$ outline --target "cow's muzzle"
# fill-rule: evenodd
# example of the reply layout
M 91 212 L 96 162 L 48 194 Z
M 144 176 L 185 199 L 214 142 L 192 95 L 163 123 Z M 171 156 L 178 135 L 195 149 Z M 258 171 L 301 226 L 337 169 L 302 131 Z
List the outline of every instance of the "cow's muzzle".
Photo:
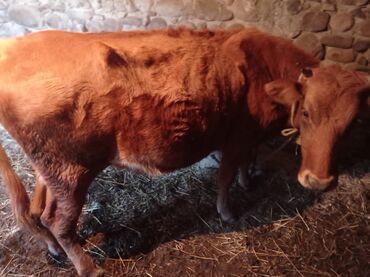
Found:
M 314 190 L 320 190 L 320 191 L 328 189 L 331 186 L 336 182 L 336 178 L 334 176 L 330 176 L 327 178 L 319 178 L 311 172 L 308 170 L 304 170 L 304 171 L 298 174 L 298 179 L 301 185 L 305 187 L 306 188 Z

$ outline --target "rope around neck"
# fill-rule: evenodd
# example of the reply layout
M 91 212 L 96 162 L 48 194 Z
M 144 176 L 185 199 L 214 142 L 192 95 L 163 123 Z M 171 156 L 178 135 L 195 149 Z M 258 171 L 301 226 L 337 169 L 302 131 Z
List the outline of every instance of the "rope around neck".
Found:
M 291 136 L 299 132 L 299 130 L 294 124 L 294 116 L 297 109 L 297 102 L 296 102 L 292 105 L 291 109 L 290 118 L 290 123 L 292 127 L 283 129 L 281 132 L 282 135 L 286 137 Z M 300 136 L 298 136 L 296 142 L 299 146 L 300 144 Z
M 258 163 L 262 164 L 270 159 L 287 145 L 295 138 L 297 137 L 296 142 L 299 146 L 301 144 L 300 142 L 299 129 L 294 126 L 294 115 L 296 111 L 297 107 L 297 102 L 296 102 L 291 106 L 290 122 L 292 126 L 293 127 L 283 129 L 281 132 L 282 135 L 289 138 L 276 149 L 272 151 L 269 155 Z M 296 134 L 297 136 L 294 135 Z

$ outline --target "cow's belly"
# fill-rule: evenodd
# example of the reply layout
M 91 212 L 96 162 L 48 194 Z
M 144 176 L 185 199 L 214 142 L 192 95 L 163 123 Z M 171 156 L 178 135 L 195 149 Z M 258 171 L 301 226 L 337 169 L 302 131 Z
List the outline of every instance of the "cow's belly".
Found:
M 215 131 L 220 130 L 217 123 L 218 121 L 211 113 L 203 113 L 196 109 L 185 111 L 171 112 L 171 107 L 164 110 L 164 112 L 153 111 L 148 107 L 145 109 L 140 109 L 141 113 L 140 117 L 131 117 L 124 126 L 128 126 L 117 135 L 117 154 L 113 162 L 116 165 L 134 168 L 153 174 L 170 171 L 188 166 L 200 160 L 212 151 L 217 149 L 222 139 L 220 135 Z
M 123 143 L 116 156 L 112 162 L 112 164 L 116 166 L 129 168 L 155 175 L 171 171 L 189 166 L 202 159 L 217 147 L 217 143 L 213 140 L 207 139 L 206 133 L 195 135 L 183 136 L 177 140 L 170 140 L 167 138 L 172 136 L 168 133 L 166 134 L 162 134 L 161 139 L 158 139 L 158 134 L 152 134 L 156 139 L 143 139 L 142 137 L 136 141 L 135 147 L 130 147 L 131 143 Z

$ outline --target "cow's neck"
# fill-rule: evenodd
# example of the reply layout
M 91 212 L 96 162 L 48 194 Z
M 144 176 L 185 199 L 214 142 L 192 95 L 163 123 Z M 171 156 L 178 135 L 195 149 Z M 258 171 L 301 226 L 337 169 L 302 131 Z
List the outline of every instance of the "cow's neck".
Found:
M 302 68 L 307 67 L 313 67 L 318 65 L 318 61 L 314 58 L 292 44 L 287 40 L 266 35 L 260 35 L 256 38 L 249 38 L 242 43 L 242 47 L 245 55 L 245 63 L 243 67 L 244 75 L 248 84 L 247 99 L 247 103 L 248 111 L 254 120 L 264 129 L 268 129 L 272 127 L 280 126 L 286 121 L 290 111 L 277 106 L 266 93 L 263 88 L 265 84 L 271 81 L 279 79 L 288 79 L 293 81 L 297 81 Z

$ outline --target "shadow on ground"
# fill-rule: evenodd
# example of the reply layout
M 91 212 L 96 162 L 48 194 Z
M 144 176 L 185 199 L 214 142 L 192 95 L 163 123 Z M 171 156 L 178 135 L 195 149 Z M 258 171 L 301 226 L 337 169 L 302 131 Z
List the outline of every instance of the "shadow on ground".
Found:
M 142 253 L 148 253 L 162 243 L 169 241 L 182 239 L 201 234 L 209 234 L 226 233 L 254 228 L 299 215 L 307 208 L 311 206 L 320 199 L 321 193 L 306 190 L 297 183 L 296 178 L 299 160 L 295 155 L 296 145 L 291 145 L 263 165 L 263 174 L 253 179 L 249 188 L 242 188 L 236 181 L 231 191 L 231 203 L 239 218 L 234 224 L 225 224 L 220 221 L 215 208 L 217 188 L 216 184 L 217 164 L 206 166 L 195 165 L 177 172 L 160 177 L 150 177 L 129 171 L 110 168 L 100 175 L 91 187 L 87 204 L 84 213 L 84 221 L 80 235 L 85 238 L 98 234 L 104 241 L 90 251 L 98 258 L 107 255 L 111 257 L 128 257 Z M 342 156 L 338 160 L 342 171 L 370 157 L 369 150 L 367 146 L 370 136 L 370 130 L 366 129 L 368 122 L 358 121 L 346 138 L 343 148 Z M 261 151 L 262 159 L 281 143 L 279 139 L 268 143 Z M 360 178 L 369 173 L 369 169 L 364 168 L 351 173 Z

